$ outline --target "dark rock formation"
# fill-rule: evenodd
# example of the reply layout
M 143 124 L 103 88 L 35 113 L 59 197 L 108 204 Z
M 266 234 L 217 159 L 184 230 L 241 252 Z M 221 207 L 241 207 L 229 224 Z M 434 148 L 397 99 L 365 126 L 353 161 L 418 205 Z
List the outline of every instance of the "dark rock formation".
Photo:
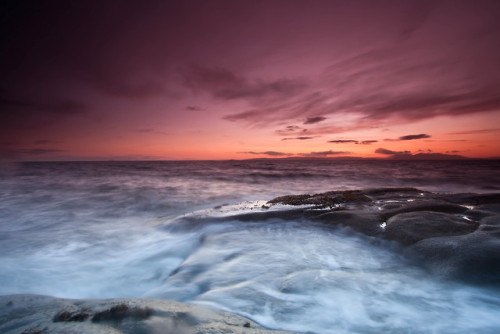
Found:
M 448 278 L 454 278 L 473 283 L 485 284 L 500 284 L 500 239 L 498 230 L 493 232 L 482 230 L 464 235 L 448 237 L 439 237 L 426 239 L 418 242 L 408 249 L 407 254 L 417 259 L 427 268 L 432 272 L 440 276 Z
M 385 230 L 385 237 L 389 239 L 397 241 L 404 245 L 410 245 L 421 240 L 434 237 L 460 235 L 469 233 L 473 231 L 477 228 L 477 224 L 472 223 L 463 218 L 439 212 L 422 211 L 402 213 L 394 216 L 388 220 Z
M 11 334 L 37 334 L 60 333 L 69 334 L 92 333 L 128 333 L 132 334 L 143 333 L 172 333 L 185 334 L 190 333 L 237 334 L 292 334 L 291 332 L 268 330 L 256 323 L 246 318 L 226 312 L 220 311 L 207 307 L 163 300 L 154 300 L 130 298 L 91 300 L 62 299 L 37 295 L 9 295 L 0 297 L 0 333 Z
M 268 202 L 270 213 L 274 204 L 295 205 L 307 205 L 311 207 L 303 209 L 299 216 L 330 226 L 343 225 L 370 236 L 379 236 L 398 242 L 407 247 L 405 253 L 416 260 L 431 271 L 443 277 L 460 279 L 475 283 L 500 284 L 500 194 L 436 194 L 413 188 L 384 188 L 361 191 L 341 191 L 310 195 L 295 195 L 279 197 Z M 280 216 L 286 216 L 281 211 Z M 297 210 L 290 210 L 298 214 Z
M 397 209 L 389 210 L 380 214 L 380 221 L 386 221 L 391 217 L 398 214 L 419 211 L 427 211 L 447 213 L 463 213 L 468 210 L 467 208 L 459 205 L 446 203 L 442 203 L 430 201 L 426 200 L 421 202 L 411 202 L 407 204 L 403 205 Z

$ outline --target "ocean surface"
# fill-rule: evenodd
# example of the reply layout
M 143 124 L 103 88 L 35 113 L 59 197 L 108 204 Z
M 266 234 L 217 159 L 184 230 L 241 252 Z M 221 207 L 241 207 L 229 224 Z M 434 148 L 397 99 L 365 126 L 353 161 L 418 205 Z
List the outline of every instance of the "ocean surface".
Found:
M 260 208 L 266 201 L 280 195 L 385 187 L 414 187 L 429 191 L 447 193 L 467 192 L 484 193 L 500 191 L 500 161 L 393 161 L 361 160 L 357 161 L 266 159 L 239 161 L 130 162 L 49 162 L 6 164 L 0 165 L 0 294 L 30 293 L 72 298 L 140 297 L 166 299 L 207 305 L 246 316 L 266 327 L 311 333 L 440 333 L 500 333 L 500 291 L 490 287 L 475 286 L 439 279 L 413 264 L 401 254 L 400 247 L 390 242 L 363 235 L 342 227 L 328 229 L 302 221 L 273 220 L 264 222 L 216 221 L 211 218 L 223 211 L 236 213 Z

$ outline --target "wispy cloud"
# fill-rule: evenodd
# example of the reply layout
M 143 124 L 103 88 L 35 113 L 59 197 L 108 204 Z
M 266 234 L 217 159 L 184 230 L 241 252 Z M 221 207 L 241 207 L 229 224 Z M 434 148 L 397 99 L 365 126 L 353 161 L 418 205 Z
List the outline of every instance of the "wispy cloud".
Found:
M 476 130 L 462 131 L 446 133 L 449 135 L 461 135 L 476 134 L 489 133 L 496 132 L 500 132 L 500 128 L 492 128 L 488 129 L 480 129 Z
M 412 153 L 409 151 L 396 151 L 390 150 L 383 148 L 379 148 L 375 150 L 375 153 L 387 155 L 408 155 Z
M 305 82 L 299 79 L 289 79 L 287 78 L 269 81 L 261 79 L 250 79 L 245 77 L 241 74 L 227 68 L 217 67 L 210 67 L 199 65 L 191 65 L 183 71 L 184 81 L 185 85 L 194 91 L 204 91 L 210 93 L 213 97 L 224 100 L 244 99 L 248 99 L 256 103 L 267 102 L 267 99 L 285 98 L 293 95 L 300 91 L 306 86 Z
M 419 139 L 430 138 L 431 136 L 427 134 L 417 134 L 415 135 L 407 135 L 399 137 L 399 140 L 414 140 Z
M 62 141 L 56 140 L 40 139 L 41 140 L 37 140 L 33 143 L 36 145 L 46 145 L 59 144 L 64 142 Z
M 188 106 L 187 105 L 186 110 L 193 111 L 203 111 L 206 110 L 202 108 L 197 106 Z
M 315 138 L 315 137 L 299 136 L 300 137 L 295 137 L 283 138 L 282 141 L 289 140 L 307 140 Z
M 245 152 L 239 152 L 237 153 L 244 154 L 260 155 L 277 156 L 289 156 L 294 154 L 274 151 L 268 151 L 258 152 L 252 151 L 249 151 Z
M 317 116 L 315 117 L 309 117 L 305 120 L 303 124 L 313 124 L 321 122 L 327 119 L 326 117 L 321 116 Z
M 325 157 L 343 155 L 347 155 L 351 154 L 351 152 L 343 151 L 335 151 L 330 150 L 326 151 L 313 152 L 305 153 L 301 153 L 297 154 L 297 155 L 305 157 Z
M 358 144 L 359 141 L 357 140 L 331 140 L 327 142 L 331 143 L 340 144 L 349 143 L 353 143 Z
M 327 142 L 331 143 L 340 144 L 351 143 L 363 145 L 370 145 L 370 144 L 378 142 L 378 140 L 331 140 Z

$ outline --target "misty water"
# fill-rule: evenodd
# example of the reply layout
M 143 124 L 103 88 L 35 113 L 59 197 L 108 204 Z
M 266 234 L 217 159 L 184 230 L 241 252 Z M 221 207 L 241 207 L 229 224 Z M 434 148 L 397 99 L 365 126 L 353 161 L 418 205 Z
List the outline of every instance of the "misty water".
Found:
M 98 162 L 30 163 L 3 165 L 0 174 L 0 294 L 31 293 L 71 298 L 143 297 L 173 300 L 207 305 L 246 316 L 266 327 L 308 333 L 497 333 L 500 326 L 500 291 L 494 287 L 476 286 L 434 277 L 403 256 L 401 247 L 391 242 L 363 235 L 344 227 L 328 228 L 305 220 L 221 221 L 213 218 L 222 214 L 228 215 L 260 209 L 266 201 L 280 195 L 367 188 L 408 186 L 436 192 L 498 192 L 500 188 L 500 163 L 493 161 L 410 161 L 255 160 L 250 161 L 192 162 Z

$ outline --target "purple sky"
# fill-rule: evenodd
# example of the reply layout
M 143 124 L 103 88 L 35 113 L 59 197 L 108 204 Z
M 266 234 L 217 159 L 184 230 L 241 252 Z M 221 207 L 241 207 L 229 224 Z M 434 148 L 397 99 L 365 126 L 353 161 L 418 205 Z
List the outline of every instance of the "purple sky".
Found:
M 258 152 L 262 156 L 304 155 L 325 152 L 340 152 L 356 156 L 384 156 L 377 150 L 445 153 L 450 152 L 477 157 L 500 156 L 500 1 L 320 1 L 8 1 L 2 3 L 1 19 L 0 154 L 14 159 L 131 158 L 193 159 L 254 157 Z

